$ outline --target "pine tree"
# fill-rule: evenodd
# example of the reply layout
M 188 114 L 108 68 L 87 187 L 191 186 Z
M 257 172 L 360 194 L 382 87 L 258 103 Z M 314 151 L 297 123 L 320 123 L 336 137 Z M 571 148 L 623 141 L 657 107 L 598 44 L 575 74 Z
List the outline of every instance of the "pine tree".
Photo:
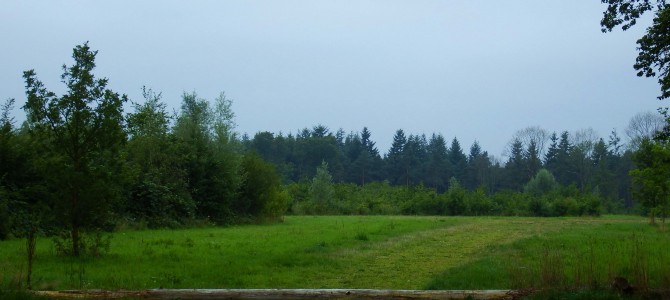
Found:
M 425 161 L 425 183 L 426 185 L 435 189 L 439 192 L 445 191 L 448 183 L 449 175 L 449 163 L 445 138 L 440 134 L 435 134 L 433 133 L 427 145 L 427 158 Z
M 403 129 L 398 129 L 394 135 L 392 144 L 390 149 L 384 160 L 385 164 L 386 176 L 390 183 L 394 185 L 405 184 L 406 180 L 405 179 L 406 174 L 405 169 L 403 163 L 403 158 L 404 148 L 407 142 Z
M 455 136 L 448 151 L 448 157 L 450 165 L 451 176 L 455 178 L 459 183 L 464 182 L 467 164 L 467 158 L 463 151 L 457 138 Z

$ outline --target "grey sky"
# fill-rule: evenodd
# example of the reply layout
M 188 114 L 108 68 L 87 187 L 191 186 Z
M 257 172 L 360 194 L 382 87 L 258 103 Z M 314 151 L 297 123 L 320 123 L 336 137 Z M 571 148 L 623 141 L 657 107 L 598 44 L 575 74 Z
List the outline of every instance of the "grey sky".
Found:
M 467 150 L 476 138 L 484 150 L 499 156 L 516 130 L 537 125 L 550 131 L 571 131 L 591 127 L 605 139 L 614 127 L 622 135 L 629 120 L 636 112 L 654 110 L 663 104 L 654 98 L 660 93 L 655 79 L 637 78 L 632 67 L 636 56 L 635 41 L 642 35 L 649 20 L 626 32 L 601 33 L 599 23 L 604 7 L 598 0 L 528 1 L 363 1 L 25 1 L 5 0 L 0 7 L 0 99 L 16 98 L 19 108 L 25 100 L 22 72 L 33 68 L 49 89 L 62 93 L 64 87 L 59 81 L 61 64 L 71 64 L 71 48 L 86 41 L 98 51 L 96 76 L 110 78 L 110 88 L 140 102 L 143 84 L 161 93 L 170 107 L 178 109 L 182 93 L 195 91 L 203 98 L 213 100 L 222 90 L 232 100 L 239 132 L 253 134 L 259 131 L 292 132 L 321 123 L 334 131 L 341 127 L 346 131 L 359 131 L 367 125 L 382 153 L 386 153 L 396 129 L 415 134 L 442 133 L 449 141 L 456 136 Z M 22 120 L 24 115 L 17 107 L 17 119 Z

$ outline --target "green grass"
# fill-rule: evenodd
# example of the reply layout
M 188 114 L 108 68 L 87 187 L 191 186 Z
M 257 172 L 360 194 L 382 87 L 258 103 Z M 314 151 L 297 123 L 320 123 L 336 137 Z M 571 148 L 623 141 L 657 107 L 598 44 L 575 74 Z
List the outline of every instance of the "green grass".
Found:
M 670 235 L 666 232 L 661 232 L 658 228 L 646 224 L 645 220 L 627 217 L 607 217 L 581 225 L 577 224 L 549 233 L 540 233 L 503 245 L 491 245 L 474 260 L 464 265 L 446 270 L 427 285 L 427 289 L 484 289 L 529 288 L 545 289 L 549 288 L 607 290 L 615 277 L 625 277 L 631 284 L 640 288 L 666 288 L 670 286 L 670 254 L 667 249 L 670 244 Z
M 615 273 L 633 280 L 639 260 L 648 265 L 650 287 L 666 284 L 660 264 L 668 265 L 668 235 L 645 224 L 645 219 L 631 217 L 573 218 L 455 217 L 338 216 L 334 217 L 286 217 L 283 223 L 271 225 L 251 225 L 223 228 L 129 231 L 115 233 L 112 239 L 111 252 L 101 257 L 76 259 L 57 256 L 51 239 L 38 239 L 32 285 L 36 289 L 127 289 L 162 288 L 366 288 L 389 289 L 467 289 L 511 288 L 542 285 L 541 275 L 557 268 L 565 274 L 556 280 L 561 286 L 573 286 L 590 278 L 605 281 Z M 25 240 L 0 241 L 0 286 L 18 286 L 25 273 Z M 643 245 L 637 256 L 630 254 L 635 245 Z M 579 269 L 579 280 L 574 276 Z

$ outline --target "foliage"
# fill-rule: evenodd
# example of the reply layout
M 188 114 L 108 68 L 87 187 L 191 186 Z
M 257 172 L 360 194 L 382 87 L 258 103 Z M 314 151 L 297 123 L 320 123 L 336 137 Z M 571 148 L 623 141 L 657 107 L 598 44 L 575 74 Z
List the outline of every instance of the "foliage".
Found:
M 75 65 L 64 69 L 64 81 L 72 91 L 61 97 L 48 91 L 30 70 L 25 73 L 29 102 L 24 106 L 29 120 L 22 128 L 14 128 L 10 112 L 13 102 L 10 98 L 2 108 L 0 138 L 0 238 L 25 236 L 27 225 L 38 222 L 43 234 L 54 235 L 67 225 L 85 223 L 86 230 L 121 228 L 172 228 L 200 224 L 229 224 L 252 221 L 277 220 L 284 211 L 290 214 L 319 214 L 494 215 L 529 216 L 598 215 L 603 208 L 605 212 L 631 212 L 636 204 L 630 195 L 632 152 L 623 150 L 615 131 L 608 142 L 583 134 L 591 131 L 553 133 L 547 141 L 548 132 L 538 127 L 530 127 L 516 132 L 505 161 L 490 155 L 475 141 L 467 154 L 455 136 L 449 144 L 441 134 L 410 134 L 398 129 L 389 153 L 381 154 L 367 126 L 358 132 L 333 131 L 321 124 L 292 133 L 257 132 L 252 138 L 236 134 L 232 101 L 223 93 L 211 101 L 200 97 L 194 92 L 183 93 L 180 110 L 171 114 L 161 94 L 143 88 L 144 102 L 133 102 L 129 114 L 122 111 L 125 98 L 106 89 L 107 79 L 97 80 L 92 76 L 95 54 L 86 45 L 75 47 Z M 547 188 L 548 177 L 541 168 L 555 176 L 555 187 Z M 68 212 L 75 197 L 78 209 Z M 79 134 L 79 138 L 70 138 L 70 132 Z
M 318 214 L 324 214 L 329 212 L 334 205 L 334 190 L 332 182 L 332 177 L 328 171 L 328 164 L 324 161 L 321 166 L 317 167 L 316 174 L 313 179 L 309 190 L 310 196 L 313 203 L 313 213 Z
M 24 72 L 28 100 L 24 107 L 28 117 L 29 129 L 34 138 L 46 140 L 47 151 L 42 170 L 43 174 L 49 174 L 50 186 L 58 195 L 61 200 L 52 205 L 63 217 L 62 225 L 71 228 L 73 256 L 80 255 L 80 231 L 97 227 L 105 227 L 110 220 L 112 208 L 120 197 L 117 174 L 121 165 L 120 155 L 121 145 L 126 141 L 123 127 L 122 104 L 128 100 L 125 95 L 121 96 L 106 88 L 108 80 L 95 78 L 92 72 L 95 67 L 95 57 L 98 51 L 91 51 L 87 43 L 75 47 L 72 54 L 76 64 L 69 67 L 63 65 L 63 73 L 61 77 L 68 90 L 61 98 L 46 89 L 33 70 Z
M 524 187 L 524 192 L 534 197 L 539 197 L 547 194 L 553 191 L 558 185 L 556 181 L 551 173 L 545 169 L 541 169 Z
M 603 15 L 601 22 L 603 32 L 610 31 L 614 28 L 620 26 L 625 31 L 636 24 L 638 19 L 647 11 L 653 11 L 655 15 L 653 22 L 646 30 L 646 34 L 637 41 L 639 51 L 634 66 L 638 76 L 657 77 L 661 90 L 661 94 L 657 99 L 662 100 L 670 97 L 670 57 L 668 53 L 670 46 L 670 33 L 667 29 L 670 25 L 670 10 L 665 0 L 602 0 L 609 5 Z M 670 136 L 670 127 L 668 122 L 667 109 L 661 109 L 662 114 L 666 117 L 666 124 L 657 136 L 658 139 L 667 141 Z
M 655 216 L 660 213 L 664 224 L 668 211 L 668 197 L 670 197 L 670 167 L 670 150 L 667 145 L 656 143 L 644 139 L 634 157 L 637 168 L 631 171 L 630 174 L 633 180 L 634 188 L 633 193 L 643 206 L 649 210 L 649 215 L 652 225 L 655 221 Z
M 274 168 L 274 166 L 262 160 L 259 156 L 252 154 L 246 154 L 241 165 L 244 178 L 238 199 L 233 207 L 237 213 L 241 216 L 256 218 L 263 221 L 274 221 L 280 219 L 285 213 L 288 200 L 288 195 L 283 191 L 280 179 Z
M 216 101 L 216 109 L 211 108 L 208 101 L 199 97 L 195 92 L 183 94 L 181 111 L 172 130 L 176 140 L 175 145 L 180 167 L 184 171 L 187 185 L 187 190 L 195 204 L 196 217 L 211 220 L 219 224 L 227 224 L 232 222 L 236 213 L 232 207 L 242 183 L 240 164 L 242 156 L 238 149 L 234 134 L 230 131 L 234 123 L 230 118 L 234 116 L 229 110 L 230 102 L 221 94 Z
M 165 103 L 161 103 L 161 93 L 156 94 L 150 89 L 144 88 L 143 93 L 145 100 L 144 104 L 134 103 L 134 112 L 127 115 L 129 139 L 126 149 L 126 159 L 129 176 L 127 189 L 129 193 L 126 208 L 128 213 L 132 218 L 146 222 L 150 228 L 165 227 L 176 227 L 184 221 L 194 217 L 196 206 L 187 189 L 186 172 L 178 167 L 181 162 L 174 140 L 169 131 L 169 127 L 171 119 L 167 112 Z

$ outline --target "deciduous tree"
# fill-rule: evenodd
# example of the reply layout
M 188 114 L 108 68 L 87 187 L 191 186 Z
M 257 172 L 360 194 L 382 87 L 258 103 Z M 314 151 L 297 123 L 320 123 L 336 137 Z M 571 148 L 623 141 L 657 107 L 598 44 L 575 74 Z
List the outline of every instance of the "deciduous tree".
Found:
M 80 234 L 83 230 L 105 225 L 109 218 L 112 205 L 119 197 L 119 190 L 117 186 L 119 170 L 121 164 L 120 153 L 121 145 L 125 142 L 124 119 L 122 115 L 123 103 L 127 101 L 127 97 L 107 89 L 108 79 L 96 79 L 93 73 L 97 51 L 92 51 L 86 42 L 85 44 L 74 47 L 73 54 L 74 63 L 71 67 L 63 66 L 62 82 L 67 86 L 67 92 L 60 97 L 46 89 L 33 70 L 25 71 L 24 76 L 26 86 L 27 102 L 23 108 L 27 112 L 30 131 L 36 139 L 44 139 L 50 155 L 43 171 L 48 173 L 51 180 L 51 186 L 58 194 L 60 200 L 54 207 L 63 215 L 63 224 L 69 227 L 72 240 L 72 255 L 80 256 Z

